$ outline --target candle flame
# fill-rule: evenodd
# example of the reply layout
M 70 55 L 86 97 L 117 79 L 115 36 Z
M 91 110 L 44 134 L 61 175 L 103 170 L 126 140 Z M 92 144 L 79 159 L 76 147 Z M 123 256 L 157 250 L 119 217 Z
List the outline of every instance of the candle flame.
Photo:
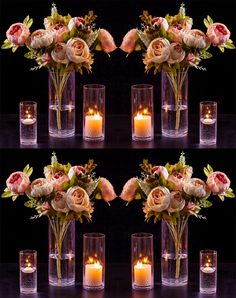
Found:
M 100 268 L 101 265 L 99 261 L 96 261 L 94 264 L 95 269 L 96 268 Z
M 93 257 L 89 257 L 88 262 L 88 263 L 93 264 L 94 262 L 94 261 Z
M 136 267 L 140 269 L 141 267 L 142 269 L 143 265 L 142 261 L 138 261 L 136 265 Z
M 143 110 L 143 114 L 146 115 L 148 114 L 148 109 L 146 108 L 144 109 Z
M 88 114 L 91 115 L 95 114 L 94 113 L 94 110 L 91 108 L 89 108 Z

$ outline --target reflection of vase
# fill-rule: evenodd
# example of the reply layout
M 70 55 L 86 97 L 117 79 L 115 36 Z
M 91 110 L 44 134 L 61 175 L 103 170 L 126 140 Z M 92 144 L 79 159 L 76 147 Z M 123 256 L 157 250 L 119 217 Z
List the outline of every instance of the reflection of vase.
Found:
M 49 123 L 48 121 L 49 129 L 49 135 L 55 137 L 64 138 L 73 136 L 75 133 L 75 72 L 60 73 L 60 70 L 50 70 L 49 73 Z
M 177 218 L 175 223 L 172 221 L 162 221 L 162 284 L 168 286 L 182 286 L 187 284 L 188 278 L 188 216 L 183 218 Z
M 54 220 L 49 218 L 49 262 L 48 266 L 49 278 L 49 284 L 56 286 L 69 286 L 74 284 L 75 280 L 75 221 L 60 221 L 60 218 Z
M 183 137 L 187 135 L 188 131 L 188 68 L 184 69 L 176 70 L 176 73 L 170 72 L 162 72 L 161 96 L 162 98 L 162 135 L 168 137 L 174 138 Z

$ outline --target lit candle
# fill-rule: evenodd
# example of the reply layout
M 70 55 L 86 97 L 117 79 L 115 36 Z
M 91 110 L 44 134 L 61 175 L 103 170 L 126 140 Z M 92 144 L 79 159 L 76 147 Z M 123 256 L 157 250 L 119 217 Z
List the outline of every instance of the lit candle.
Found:
M 138 286 L 146 286 L 151 285 L 152 281 L 151 266 L 151 264 L 143 263 L 139 261 L 138 261 L 136 265 L 134 265 L 134 284 Z
M 209 265 L 211 264 L 207 262 L 205 266 L 201 268 L 201 271 L 205 273 L 213 273 L 215 270 L 215 268 L 213 268 Z
M 85 135 L 86 137 L 97 138 L 102 136 L 103 132 L 103 117 L 98 113 L 100 112 L 97 112 L 93 114 L 89 114 L 85 116 Z
M 26 118 L 22 119 L 22 123 L 26 125 L 30 125 L 35 123 L 36 119 L 32 119 L 31 113 L 30 115 L 27 110 L 26 113 L 27 114 Z
M 88 286 L 92 286 L 96 287 L 102 285 L 102 282 L 103 268 L 99 261 L 94 262 L 96 263 L 91 263 L 85 264 L 85 284 Z
M 26 267 L 24 267 L 21 269 L 23 273 L 33 273 L 35 270 L 36 269 L 32 267 L 31 264 L 32 263 L 28 263 Z
M 208 112 L 202 120 L 201 122 L 204 124 L 209 125 L 214 124 L 216 120 L 214 119 L 213 118 L 212 120 L 211 113 L 209 110 Z
M 150 137 L 151 135 L 151 115 L 147 115 L 144 110 L 144 113 L 142 113 L 138 112 L 136 116 L 134 116 L 134 135 L 137 137 L 143 138 Z

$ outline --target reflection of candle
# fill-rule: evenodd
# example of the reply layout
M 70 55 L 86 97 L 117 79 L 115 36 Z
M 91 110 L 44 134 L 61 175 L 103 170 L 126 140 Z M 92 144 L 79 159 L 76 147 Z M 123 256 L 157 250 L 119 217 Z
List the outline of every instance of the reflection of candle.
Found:
M 92 115 L 86 115 L 85 118 L 85 136 L 88 137 L 100 137 L 102 136 L 103 118 L 99 113 L 96 113 Z
M 90 264 L 85 264 L 85 284 L 88 286 L 98 286 L 102 285 L 102 280 L 103 268 L 101 264 L 100 264 L 98 260 L 97 262 Z
M 137 137 L 150 137 L 151 135 L 151 116 L 149 115 L 142 114 L 138 112 L 136 116 L 134 118 L 134 135 Z
M 151 285 L 151 264 L 145 264 L 139 261 L 138 261 L 136 265 L 134 265 L 134 284 L 138 286 L 146 286 Z

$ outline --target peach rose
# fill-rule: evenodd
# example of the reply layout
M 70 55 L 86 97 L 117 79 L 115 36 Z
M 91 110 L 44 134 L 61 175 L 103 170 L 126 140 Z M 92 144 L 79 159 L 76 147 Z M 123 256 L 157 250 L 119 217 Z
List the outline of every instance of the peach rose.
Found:
M 51 202 L 52 208 L 56 211 L 65 213 L 69 212 L 69 209 L 66 202 L 66 193 L 62 191 L 57 191 L 54 196 Z
M 185 33 L 185 29 L 183 25 L 179 23 L 173 23 L 168 29 L 168 34 L 169 32 L 172 36 L 174 42 L 182 43 L 180 42 L 182 42 L 184 33 Z
M 69 60 L 77 64 L 85 62 L 85 63 L 92 64 L 93 62 L 93 60 L 88 46 L 84 40 L 79 38 L 73 38 L 69 40 L 66 45 L 66 53 Z
M 121 192 L 120 198 L 124 200 L 129 202 L 133 200 L 135 196 L 135 195 L 138 185 L 137 179 L 133 177 L 127 181 L 123 187 L 122 194 Z
M 51 53 L 52 58 L 55 62 L 65 64 L 69 63 L 69 61 L 66 55 L 66 44 L 64 43 L 57 43 Z
M 173 184 L 173 190 L 176 191 L 181 191 L 183 188 L 183 183 L 185 182 L 185 178 L 184 175 L 177 171 L 173 171 L 171 175 L 169 175 L 168 180 L 168 182 Z
M 210 41 L 214 46 L 223 45 L 229 40 L 230 36 L 230 32 L 227 27 L 223 24 L 219 23 L 213 23 L 213 24 L 209 26 L 206 34 L 208 37 Z
M 167 61 L 170 64 L 178 63 L 182 61 L 185 57 L 185 52 L 179 43 L 175 43 L 175 42 L 170 44 L 170 55 Z
M 202 198 L 202 197 L 206 196 L 207 192 L 207 187 L 204 181 L 200 179 L 196 178 L 191 178 L 183 185 L 183 189 L 185 193 L 191 196 L 198 197 Z
M 159 28 L 161 25 L 165 30 L 166 31 L 167 31 L 169 26 L 167 20 L 165 18 L 161 17 L 154 17 L 152 20 L 153 27 L 154 26 Z
M 53 185 L 49 181 L 44 178 L 38 178 L 31 183 L 29 193 L 32 197 L 41 197 L 49 195 L 53 190 Z
M 68 189 L 66 195 L 66 202 L 70 210 L 72 210 L 76 212 L 81 212 L 85 211 L 91 213 L 93 212 L 93 209 L 91 204 L 90 199 L 86 191 L 82 188 L 78 186 L 75 186 Z
M 27 174 L 23 172 L 18 171 L 13 173 L 12 173 L 6 181 L 7 188 L 13 193 L 16 194 L 23 194 L 26 190 L 30 184 L 30 182 L 29 178 Z
M 101 193 L 102 198 L 107 202 L 112 200 L 116 198 L 117 196 L 111 183 L 105 178 L 101 177 L 99 180 L 99 186 Z
M 85 19 L 84 21 L 84 18 L 78 17 L 73 17 L 75 18 L 71 18 L 68 24 L 68 29 L 71 31 L 75 25 L 77 27 L 82 27 L 84 23 Z
M 169 175 L 168 171 L 167 170 L 164 166 L 154 166 L 152 169 L 153 174 L 154 176 L 158 176 L 162 175 L 167 181 L 167 179 Z
M 217 171 L 212 173 L 208 176 L 206 183 L 210 191 L 214 194 L 224 194 L 224 193 L 230 186 L 230 181 L 228 177 L 222 172 Z
M 159 186 L 155 188 L 149 193 L 144 209 L 144 212 L 147 213 L 150 211 L 159 212 L 161 212 L 167 209 L 170 203 L 170 193 L 168 189 L 165 187 Z
M 60 171 L 58 172 L 57 172 L 50 178 L 50 182 L 52 183 L 54 190 L 55 191 L 60 191 L 64 190 L 64 185 L 69 183 L 69 179 L 67 175 L 64 173 Z
M 31 35 L 29 41 L 29 46 L 34 49 L 38 49 L 40 48 L 47 47 L 52 44 L 53 40 L 53 38 L 52 34 L 48 31 L 43 29 L 41 29 L 34 31 Z
M 55 25 L 50 29 L 51 34 L 52 32 L 53 39 L 55 43 L 64 42 L 64 39 L 69 32 L 69 30 L 67 26 L 61 23 L 59 23 Z
M 100 34 L 100 39 L 102 50 L 107 53 L 114 51 L 117 47 L 116 46 L 112 36 L 108 31 L 104 29 L 101 29 L 99 30 Z
M 185 204 L 185 201 L 181 195 L 181 192 L 177 191 L 174 191 L 170 193 L 170 204 L 167 210 L 167 211 L 171 213 L 180 211 L 184 208 Z
M 131 30 L 127 32 L 123 39 L 122 43 L 120 47 L 120 49 L 124 51 L 125 52 L 130 53 L 135 50 L 136 43 L 138 39 L 137 30 L 138 29 L 131 29 Z
M 159 64 L 163 62 L 168 60 L 170 53 L 170 44 L 168 40 L 164 38 L 156 38 L 149 44 L 144 60 L 144 64 L 149 65 L 147 64 L 153 63 L 157 63 Z
M 79 176 L 81 176 L 84 172 L 84 167 L 82 166 L 72 166 L 69 171 L 68 174 L 69 179 L 71 180 L 74 175 Z
M 206 35 L 202 31 L 195 29 L 191 29 L 193 30 L 189 30 L 185 31 L 184 35 L 183 36 L 183 40 L 186 45 L 190 47 L 194 47 L 200 49 L 202 49 L 208 46 L 209 44 L 209 42 Z
M 25 24 L 21 23 L 13 23 L 9 28 L 6 33 L 7 39 L 14 45 L 23 46 L 29 37 L 30 36 L 30 32 L 28 27 Z

